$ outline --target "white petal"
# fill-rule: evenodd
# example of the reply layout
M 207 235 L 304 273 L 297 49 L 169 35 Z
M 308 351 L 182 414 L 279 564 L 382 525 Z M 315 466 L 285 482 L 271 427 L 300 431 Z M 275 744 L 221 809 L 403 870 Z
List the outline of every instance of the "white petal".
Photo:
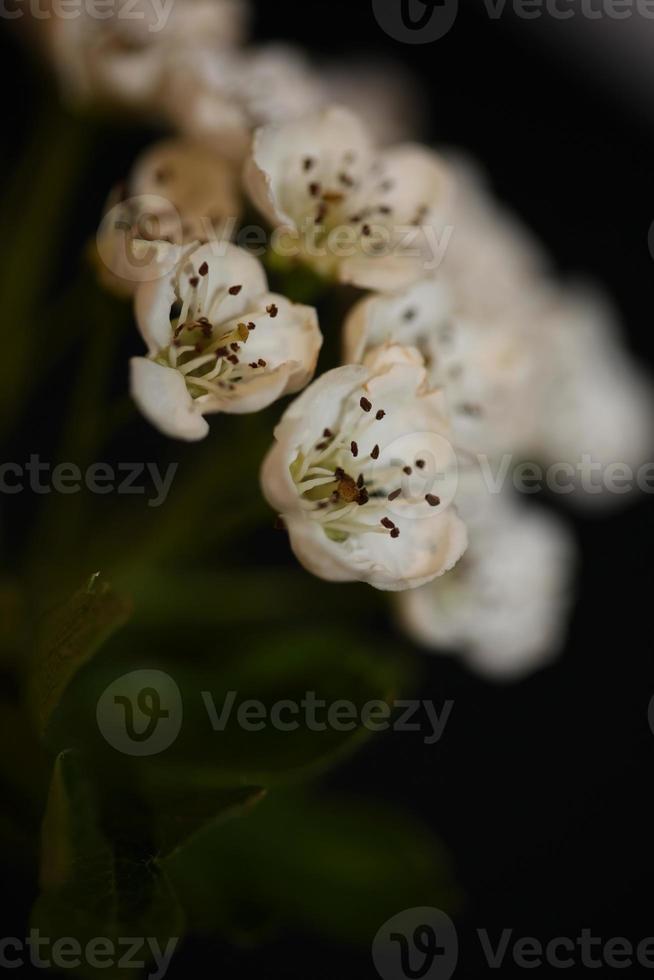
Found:
M 129 185 L 129 196 L 156 194 L 164 197 L 179 219 L 184 242 L 211 238 L 215 233 L 222 237 L 230 237 L 240 216 L 241 206 L 235 169 L 216 154 L 199 144 L 190 140 L 170 139 L 156 143 L 139 157 L 130 176 Z M 228 235 L 221 234 L 228 229 Z
M 145 358 L 133 358 L 130 363 L 131 375 L 131 393 L 133 398 L 143 415 L 159 430 L 170 437 L 188 441 L 196 441 L 205 437 L 209 430 L 208 424 L 202 416 L 187 389 L 183 376 L 174 369 L 159 365 Z
M 398 610 L 403 625 L 416 640 L 430 648 L 460 652 L 480 672 L 500 678 L 519 676 L 551 660 L 559 651 L 570 592 L 570 574 L 573 549 L 565 528 L 552 516 L 533 507 L 527 508 L 505 499 L 495 497 L 491 508 L 485 508 L 483 520 L 470 529 L 470 546 L 464 559 L 451 574 L 423 588 L 399 597 Z
M 345 154 L 352 154 L 353 161 L 351 173 L 366 173 L 372 156 L 370 143 L 362 123 L 348 110 L 338 107 L 331 107 L 316 113 L 279 125 L 268 125 L 255 132 L 251 157 L 246 164 L 244 178 L 246 188 L 254 204 L 272 224 L 292 228 L 300 227 L 304 218 L 315 215 L 316 202 L 307 192 L 307 185 L 314 180 L 338 186 L 338 174 L 342 167 Z M 306 160 L 313 160 L 318 168 L 317 174 L 305 170 Z

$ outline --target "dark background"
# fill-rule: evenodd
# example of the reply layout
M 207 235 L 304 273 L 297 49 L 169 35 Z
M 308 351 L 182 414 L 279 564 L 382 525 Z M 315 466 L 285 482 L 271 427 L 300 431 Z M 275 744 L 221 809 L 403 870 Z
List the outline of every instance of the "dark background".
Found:
M 650 638 L 652 502 L 644 497 L 608 514 L 566 514 L 573 523 L 582 554 L 578 598 L 565 654 L 558 663 L 523 682 L 504 687 L 483 682 L 455 661 L 421 656 L 420 697 L 456 701 L 445 737 L 437 746 L 424 746 L 420 735 L 392 734 L 377 739 L 329 779 L 332 785 L 399 802 L 426 820 L 450 848 L 468 902 L 457 920 L 462 951 L 457 976 L 488 976 L 474 931 L 486 927 L 495 939 L 505 927 L 545 942 L 556 936 L 577 937 L 585 926 L 605 940 L 622 935 L 635 943 L 654 933 L 651 890 L 653 871 L 651 774 L 654 745 L 646 714 L 654 683 Z M 586 273 L 604 282 L 624 316 L 629 346 L 650 366 L 654 365 L 652 260 L 646 239 L 653 216 L 654 129 L 642 107 L 582 57 L 561 53 L 529 22 L 492 21 L 472 3 L 464 7 L 451 33 L 433 45 L 406 46 L 389 39 L 377 25 L 368 0 L 259 0 L 255 28 L 257 39 L 283 38 L 335 60 L 347 53 L 395 57 L 416 74 L 429 114 L 431 139 L 468 150 L 485 165 L 500 196 L 513 206 L 545 241 L 562 273 Z M 236 951 L 208 941 L 188 941 L 167 976 L 251 976 L 305 980 L 376 976 L 369 955 L 306 936 L 292 936 L 256 951 Z M 27 136 L 44 84 L 16 37 L 7 28 L 0 33 L 0 70 L 3 76 L 6 151 L 1 165 L 6 172 Z M 95 226 L 106 192 L 150 133 L 136 131 L 118 148 L 108 143 L 80 191 L 80 218 L 60 250 L 63 269 Z M 47 406 L 42 402 L 13 441 L 24 455 L 48 442 Z M 13 907 L 8 934 L 23 935 L 17 922 L 28 900 L 7 881 L 4 887 Z M 11 229 L 4 229 L 4 248 L 11 248 Z M 138 438 L 157 439 L 143 425 Z M 513 966 L 504 965 L 501 976 L 512 976 Z M 564 509 L 560 501 L 547 500 L 547 506 Z

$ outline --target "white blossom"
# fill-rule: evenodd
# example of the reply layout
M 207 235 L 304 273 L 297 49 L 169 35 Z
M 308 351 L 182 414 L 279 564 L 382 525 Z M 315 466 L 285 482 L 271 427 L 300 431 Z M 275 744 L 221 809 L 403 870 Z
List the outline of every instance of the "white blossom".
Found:
M 466 529 L 444 488 L 438 497 L 435 479 L 453 466 L 442 394 L 429 388 L 419 354 L 406 348 L 386 347 L 368 366 L 352 365 L 334 369 L 321 376 L 289 407 L 275 432 L 275 443 L 264 463 L 261 476 L 264 495 L 283 520 L 296 558 L 313 574 L 330 581 L 365 581 L 379 589 L 395 591 L 419 586 L 452 568 L 466 549 Z M 423 476 L 428 458 L 430 476 Z
M 121 0 L 106 16 L 99 17 L 91 6 L 82 4 L 74 17 L 53 16 L 44 22 L 47 27 L 46 43 L 61 79 L 66 97 L 73 103 L 101 102 L 137 110 L 157 110 L 167 78 L 171 59 L 183 51 L 191 51 L 199 45 L 210 43 L 220 50 L 238 43 L 243 37 L 248 17 L 248 6 L 241 0 L 173 0 L 172 6 L 159 9 L 148 0 Z
M 566 464 L 572 477 L 579 483 L 579 466 L 583 455 L 591 457 L 592 463 L 605 469 L 616 463 L 636 468 L 648 459 L 654 442 L 654 404 L 650 380 L 637 365 L 624 346 L 616 316 L 604 297 L 585 287 L 551 293 L 549 305 L 535 325 L 543 341 L 542 366 L 537 393 L 539 426 L 534 446 L 535 455 L 549 463 Z M 621 498 L 581 491 L 574 499 L 589 504 Z
M 139 286 L 135 300 L 137 324 L 148 347 L 148 358 L 134 358 L 131 363 L 131 392 L 142 413 L 165 434 L 182 440 L 202 439 L 209 430 L 204 415 L 217 412 L 238 414 L 258 411 L 285 394 L 296 392 L 305 386 L 313 374 L 322 341 L 315 310 L 270 293 L 262 266 L 249 253 L 228 243 L 213 246 L 196 244 L 178 248 L 178 260 L 172 274 Z
M 419 589 L 398 595 L 397 608 L 400 622 L 410 636 L 428 649 L 444 653 L 458 653 L 478 672 L 499 679 L 511 679 L 528 673 L 552 661 L 560 651 L 564 637 L 571 594 L 571 583 L 574 549 L 567 531 L 558 520 L 535 505 L 527 507 L 506 496 L 493 495 L 476 505 L 470 501 L 465 514 L 469 529 L 469 548 L 453 572 Z
M 182 50 L 173 61 L 164 94 L 165 114 L 179 131 L 207 143 L 222 155 L 236 161 L 242 161 L 249 150 L 254 129 L 264 124 L 282 122 L 316 110 L 325 101 L 321 82 L 298 51 L 287 45 L 271 44 L 260 47 L 238 51 L 220 50 L 207 45 L 191 50 Z
M 422 353 L 431 386 L 443 388 L 452 422 L 453 439 L 457 448 L 467 453 L 495 456 L 525 448 L 533 437 L 537 401 L 533 394 L 538 365 L 538 348 L 531 331 L 522 321 L 514 322 L 509 317 L 495 322 L 476 321 L 456 313 L 451 290 L 440 280 L 423 280 L 398 293 L 370 295 L 354 305 L 346 320 L 344 332 L 344 360 L 349 363 L 363 362 L 381 345 L 389 342 L 413 346 Z
M 236 174 L 232 166 L 202 145 L 188 140 L 170 139 L 153 144 L 138 158 L 125 185 L 114 189 L 107 202 L 96 240 L 99 273 L 104 286 L 121 295 L 132 295 L 139 282 L 159 277 L 161 273 L 153 264 L 153 259 L 166 250 L 143 247 L 145 242 L 166 242 L 179 245 L 200 240 L 228 238 L 234 233 L 241 211 L 241 199 Z
M 283 229 L 295 240 L 301 258 L 316 267 L 321 274 L 366 288 L 385 290 L 399 289 L 424 276 L 426 267 L 436 268 L 452 190 L 448 171 L 435 153 L 420 145 L 407 144 L 377 153 L 360 119 L 342 107 L 332 107 L 291 122 L 262 127 L 255 134 L 251 156 L 246 165 L 245 182 L 254 203 L 273 226 Z
M 458 154 L 444 154 L 456 182 L 456 192 L 451 211 L 451 233 L 438 274 L 450 286 L 455 312 L 477 321 L 498 320 L 508 315 L 514 319 L 518 316 L 529 317 L 533 304 L 538 304 L 548 266 L 546 255 L 533 234 L 508 210 L 496 201 L 482 172 L 466 158 Z

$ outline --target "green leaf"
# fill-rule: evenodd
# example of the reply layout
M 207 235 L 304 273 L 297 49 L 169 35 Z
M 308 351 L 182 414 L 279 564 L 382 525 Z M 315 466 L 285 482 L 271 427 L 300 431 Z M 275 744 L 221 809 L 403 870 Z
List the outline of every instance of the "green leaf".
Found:
M 76 940 L 84 951 L 88 943 L 101 937 L 106 938 L 118 952 L 124 953 L 123 937 L 139 937 L 156 942 L 161 950 L 175 947 L 184 927 L 184 918 L 174 892 L 162 868 L 133 846 L 120 841 L 112 845 L 104 834 L 97 796 L 79 755 L 71 751 L 59 756 L 55 765 L 42 833 L 41 893 L 33 909 L 31 926 L 52 943 L 60 938 L 70 937 Z M 103 976 L 115 978 L 135 976 L 134 968 L 120 967 L 118 955 L 107 969 L 99 969 L 82 954 L 81 965 L 74 971 L 85 977 Z
M 40 625 L 38 643 L 30 678 L 30 696 L 41 732 L 45 732 L 54 711 L 67 687 L 81 666 L 88 661 L 109 637 L 129 619 L 132 604 L 113 592 L 111 586 L 96 573 L 90 579 L 87 585 L 47 615 Z
M 156 741 L 159 731 L 157 722 L 151 753 L 130 760 L 142 785 L 188 786 L 195 792 L 207 792 L 210 788 L 255 787 L 267 788 L 321 772 L 359 747 L 372 734 L 362 723 L 363 707 L 372 701 L 391 702 L 404 680 L 401 662 L 378 648 L 370 648 L 364 634 L 323 625 L 320 630 L 246 629 L 241 626 L 209 628 L 204 620 L 195 630 L 184 618 L 179 624 L 167 619 L 159 629 L 150 621 L 143 633 L 133 627 L 124 632 L 74 681 L 49 732 L 49 742 L 54 752 L 75 745 L 94 755 L 105 770 L 124 768 L 131 748 L 127 733 L 129 707 L 124 703 L 114 710 L 115 698 L 107 705 L 111 730 L 121 743 L 101 732 L 96 719 L 98 705 L 111 685 L 124 682 L 136 725 L 145 730 L 149 722 L 138 707 L 138 691 L 131 689 L 130 678 L 138 670 L 149 670 L 153 685 L 164 684 L 158 697 L 163 711 L 183 712 L 174 740 L 160 748 Z M 338 701 L 352 705 L 352 717 L 336 725 L 329 722 L 327 710 Z M 273 706 L 290 701 L 296 707 L 282 716 L 284 724 L 291 720 L 292 731 L 274 722 Z M 251 701 L 263 715 L 263 723 L 252 722 Z M 170 702 L 171 681 L 178 687 L 177 707 Z M 309 700 L 317 702 L 317 725 L 312 718 Z
M 382 924 L 400 909 L 431 904 L 451 911 L 460 901 L 452 876 L 449 859 L 442 845 L 427 829 L 407 815 L 379 804 L 355 802 L 324 795 L 312 798 L 293 794 L 275 794 L 264 801 L 249 817 L 200 834 L 160 863 L 174 884 L 193 928 L 207 932 L 218 930 L 234 940 L 253 941 L 274 929 L 300 929 L 346 942 L 369 944 Z

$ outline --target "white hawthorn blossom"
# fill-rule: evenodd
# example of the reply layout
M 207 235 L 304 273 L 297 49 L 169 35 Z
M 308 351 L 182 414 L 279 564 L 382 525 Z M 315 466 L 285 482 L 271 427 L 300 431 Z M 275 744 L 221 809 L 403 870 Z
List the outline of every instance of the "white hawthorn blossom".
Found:
M 243 0 L 173 0 L 172 4 L 158 8 L 148 0 L 120 0 L 115 6 L 100 17 L 89 5 L 81 4 L 74 17 L 55 16 L 47 20 L 46 44 L 62 82 L 64 93 L 72 103 L 98 102 L 122 106 L 135 110 L 157 110 L 170 68 L 171 59 L 186 50 L 193 51 L 198 45 L 210 43 L 220 50 L 239 43 L 244 35 L 249 9 Z
M 371 295 L 358 302 L 350 311 L 344 327 L 344 360 L 348 363 L 363 363 L 379 346 L 389 342 L 413 346 L 422 353 L 431 386 L 443 389 L 452 421 L 453 438 L 457 448 L 468 453 L 487 453 L 490 457 L 524 448 L 534 435 L 536 400 L 532 394 L 537 373 L 538 360 L 530 331 L 520 322 L 513 322 L 508 318 L 494 322 L 477 321 L 455 314 L 451 290 L 439 280 L 423 280 L 398 293 Z
M 226 242 L 219 246 L 195 244 L 177 249 L 178 259 L 172 274 L 139 286 L 135 300 L 137 325 L 148 347 L 148 356 L 131 360 L 131 392 L 136 403 L 148 420 L 168 436 L 191 441 L 201 439 L 209 432 L 204 415 L 219 412 L 238 414 L 258 411 L 285 394 L 296 392 L 305 386 L 313 375 L 322 340 L 315 310 L 270 293 L 263 268 L 249 253 Z
M 469 547 L 461 561 L 448 575 L 419 589 L 398 595 L 397 607 L 400 623 L 412 638 L 429 649 L 444 653 L 458 653 L 478 672 L 499 679 L 511 679 L 529 673 L 554 659 L 561 649 L 570 601 L 574 548 L 568 533 L 558 519 L 536 507 L 524 507 L 509 497 L 495 495 L 482 501 L 476 516 L 466 517 L 469 522 Z M 475 507 L 469 503 L 468 507 L 473 515 Z
M 608 468 L 615 464 L 636 468 L 649 459 L 654 441 L 654 404 L 651 381 L 635 363 L 625 348 L 616 315 L 604 297 L 586 287 L 552 292 L 549 305 L 537 322 L 537 330 L 543 341 L 542 366 L 538 391 L 539 427 L 534 448 L 535 454 L 549 463 L 564 465 L 583 491 L 579 468 L 583 455 L 590 457 L 593 465 Z M 577 503 L 611 502 L 611 497 L 595 489 L 575 495 Z M 601 485 L 596 474 L 590 478 L 597 489 Z
M 285 124 L 264 126 L 255 133 L 252 152 L 245 169 L 245 183 L 253 202 L 272 225 L 286 232 L 285 250 L 295 246 L 298 255 L 324 275 L 365 288 L 384 290 L 400 289 L 437 268 L 442 252 L 452 188 L 448 171 L 438 156 L 427 148 L 410 143 L 377 153 L 360 119 L 343 107 L 331 107 Z
M 158 142 L 146 150 L 136 161 L 126 184 L 114 190 L 109 198 L 96 240 L 100 278 L 106 287 L 121 295 L 132 295 L 139 282 L 158 277 L 160 272 L 152 265 L 156 250 L 144 248 L 144 242 L 166 242 L 179 245 L 203 240 L 229 238 L 233 234 L 241 212 L 241 201 L 236 173 L 232 166 L 202 145 L 188 140 L 171 139 Z
M 456 192 L 451 212 L 451 233 L 438 274 L 449 284 L 456 313 L 475 320 L 498 320 L 508 316 L 533 316 L 531 309 L 539 301 L 548 267 L 547 256 L 533 234 L 508 210 L 495 199 L 484 175 L 474 163 L 459 154 L 445 153 L 445 158 L 456 183 Z
M 180 52 L 172 64 L 163 98 L 167 117 L 180 132 L 207 143 L 225 157 L 241 163 L 250 149 L 253 131 L 261 125 L 286 121 L 317 110 L 324 101 L 324 93 L 319 80 L 301 54 L 288 45 L 270 44 L 261 47 L 236 51 L 221 50 L 208 46 Z
M 339 367 L 321 376 L 288 408 L 275 432 L 275 442 L 262 467 L 262 489 L 267 500 L 280 515 L 297 558 L 313 574 L 330 581 L 364 581 L 381 590 L 395 591 L 420 586 L 452 568 L 466 549 L 466 528 L 447 495 L 439 496 L 437 478 L 452 467 L 452 455 L 447 438 L 449 432 L 441 393 L 429 388 L 418 351 L 391 346 L 383 349 L 372 364 Z M 428 469 L 431 475 L 426 480 L 422 473 Z

